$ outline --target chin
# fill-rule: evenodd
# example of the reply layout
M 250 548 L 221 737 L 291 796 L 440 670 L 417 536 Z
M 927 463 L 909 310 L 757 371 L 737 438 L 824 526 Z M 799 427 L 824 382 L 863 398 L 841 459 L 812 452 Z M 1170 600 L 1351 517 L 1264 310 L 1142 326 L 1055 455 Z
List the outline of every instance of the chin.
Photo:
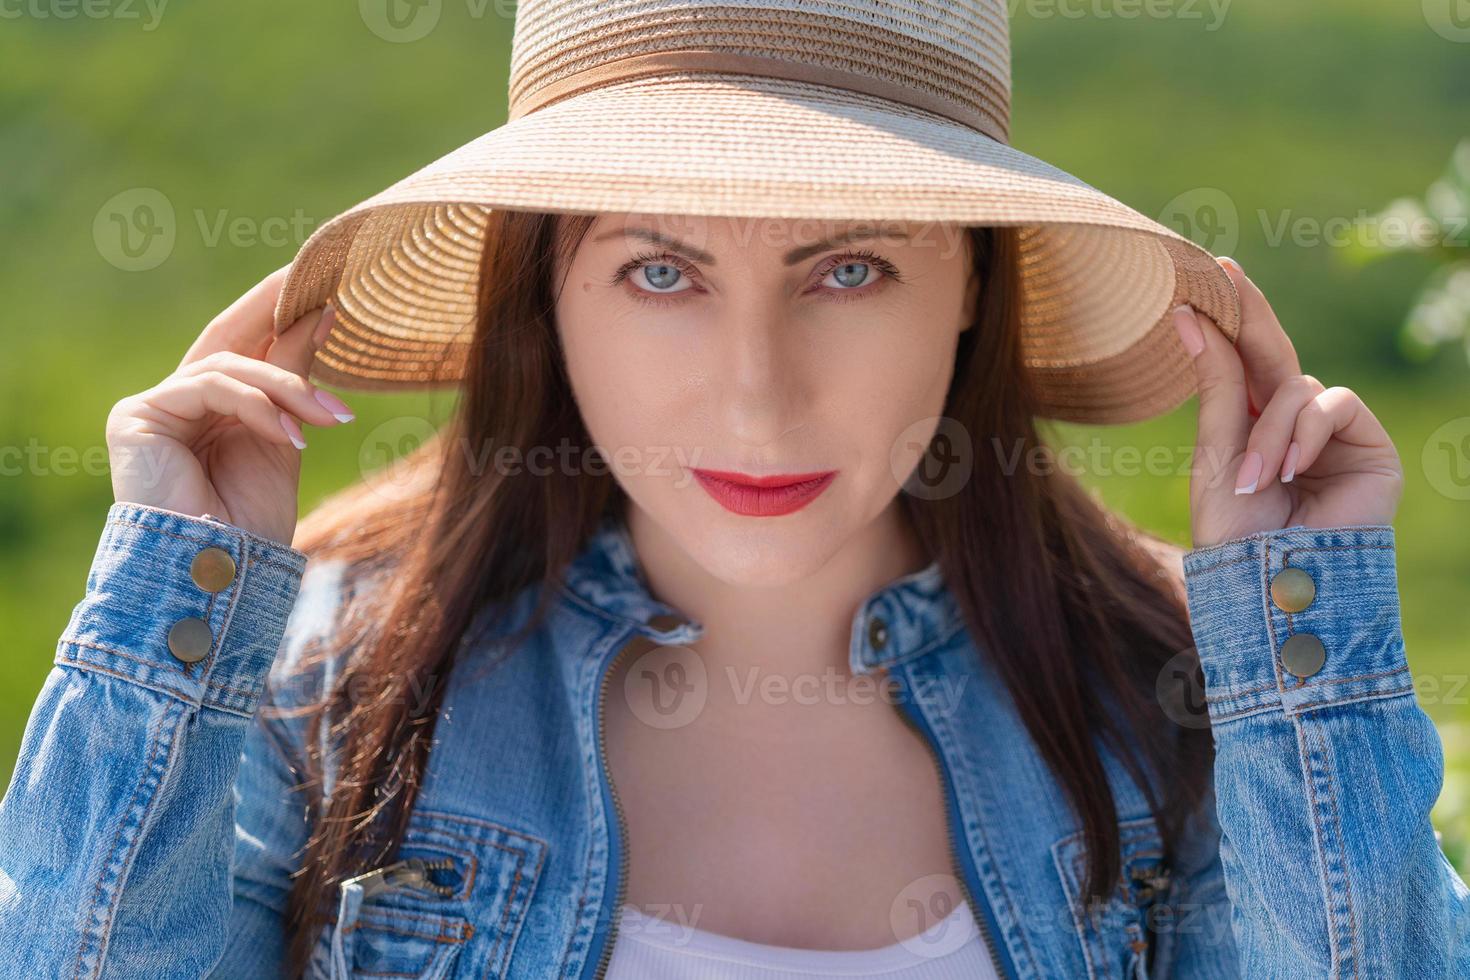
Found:
M 848 525 L 813 507 L 778 517 L 750 517 L 729 513 L 709 502 L 717 513 L 682 522 L 676 535 L 690 556 L 712 576 L 732 585 L 760 588 L 780 587 L 802 581 L 820 570 L 840 549 L 846 538 L 840 528 Z

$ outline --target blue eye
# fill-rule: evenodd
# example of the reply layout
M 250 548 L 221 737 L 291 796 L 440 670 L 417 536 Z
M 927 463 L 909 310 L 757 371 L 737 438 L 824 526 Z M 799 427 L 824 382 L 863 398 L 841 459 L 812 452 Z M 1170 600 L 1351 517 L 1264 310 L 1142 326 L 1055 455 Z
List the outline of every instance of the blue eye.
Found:
M 840 285 L 846 288 L 855 288 L 864 284 L 867 280 L 871 268 L 867 263 L 852 262 L 833 268 L 829 274 L 835 277 Z
M 688 279 L 684 266 L 675 258 L 667 254 L 656 254 L 644 252 L 637 255 L 618 269 L 608 284 L 615 285 L 626 280 L 639 299 L 656 303 L 661 296 L 673 296 L 693 289 L 692 280 L 685 288 L 671 289 L 683 278 Z M 639 283 L 636 279 L 642 279 L 647 285 Z
M 683 272 L 675 266 L 664 264 L 648 264 L 639 267 L 645 280 L 657 291 L 666 291 L 671 287 L 677 284 Z

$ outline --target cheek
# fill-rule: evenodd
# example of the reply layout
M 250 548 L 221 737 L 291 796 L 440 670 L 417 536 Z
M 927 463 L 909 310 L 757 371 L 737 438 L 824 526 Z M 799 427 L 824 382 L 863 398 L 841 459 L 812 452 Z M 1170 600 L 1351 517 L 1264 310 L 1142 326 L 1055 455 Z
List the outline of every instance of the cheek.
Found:
M 826 351 L 820 359 L 825 401 L 848 430 L 893 438 L 919 420 L 942 413 L 953 370 L 958 333 L 909 324 L 888 324 Z
M 558 305 L 558 327 L 572 389 L 582 418 L 595 443 L 609 453 L 657 452 L 661 446 L 677 445 L 679 434 L 689 424 L 692 408 L 687 355 L 666 337 L 655 342 L 622 315 L 610 319 L 585 298 L 579 297 Z
M 829 437 L 843 445 L 851 463 L 856 464 L 850 484 L 868 511 L 886 505 L 915 468 L 939 426 L 952 376 L 959 333 L 957 319 L 946 310 L 909 308 L 870 322 L 850 325 L 849 330 L 832 332 L 840 341 L 822 344 L 815 354 L 818 400 Z
M 955 353 L 961 334 L 965 279 L 958 264 L 927 265 L 918 257 L 899 264 L 910 272 L 907 284 L 888 287 L 873 300 L 841 303 L 823 312 L 813 336 L 820 338 L 820 349 L 814 354 L 848 417 L 862 418 L 867 425 L 890 433 L 902 429 L 921 418 L 941 413 L 954 368 Z
M 889 389 L 884 396 L 872 399 L 872 411 L 879 414 L 871 420 L 870 430 L 876 441 L 869 447 L 869 464 L 877 473 L 876 479 L 885 493 L 896 493 L 910 477 L 940 426 L 953 367 L 954 341 L 938 342 L 929 337 L 929 344 L 913 346 L 905 352 L 906 360 L 895 357 L 888 373 Z

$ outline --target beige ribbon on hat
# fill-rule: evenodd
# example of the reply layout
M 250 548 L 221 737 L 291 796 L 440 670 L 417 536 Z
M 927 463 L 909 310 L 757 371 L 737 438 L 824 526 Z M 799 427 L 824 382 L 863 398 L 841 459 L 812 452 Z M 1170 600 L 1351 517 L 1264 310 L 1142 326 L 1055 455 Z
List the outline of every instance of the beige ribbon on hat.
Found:
M 655 52 L 616 59 L 555 80 L 517 99 L 510 108 L 509 121 L 525 116 L 550 103 L 581 92 L 643 77 L 685 71 L 747 74 L 823 85 L 866 94 L 943 116 L 1005 144 L 1009 138 L 997 119 L 963 104 L 916 88 L 867 75 L 809 63 L 725 50 L 700 48 Z

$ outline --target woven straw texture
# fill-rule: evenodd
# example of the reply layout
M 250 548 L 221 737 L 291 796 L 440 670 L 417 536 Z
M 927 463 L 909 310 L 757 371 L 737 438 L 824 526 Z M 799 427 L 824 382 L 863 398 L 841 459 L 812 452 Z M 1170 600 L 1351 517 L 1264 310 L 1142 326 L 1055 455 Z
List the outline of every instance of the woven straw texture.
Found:
M 1195 390 L 1194 369 L 1167 317 L 1172 306 L 1190 301 L 1235 340 L 1241 315 L 1233 283 L 1206 250 L 1064 171 L 1008 145 L 1011 66 L 1004 0 L 947 3 L 641 0 L 525 0 L 518 9 L 510 80 L 509 121 L 320 225 L 297 253 L 276 307 L 276 332 L 332 299 L 339 322 L 317 357 L 312 378 L 350 390 L 429 389 L 457 384 L 473 332 L 483 233 L 490 210 L 909 222 L 1020 227 L 1022 244 L 1023 353 L 1048 417 L 1087 423 L 1128 423 L 1174 409 Z

